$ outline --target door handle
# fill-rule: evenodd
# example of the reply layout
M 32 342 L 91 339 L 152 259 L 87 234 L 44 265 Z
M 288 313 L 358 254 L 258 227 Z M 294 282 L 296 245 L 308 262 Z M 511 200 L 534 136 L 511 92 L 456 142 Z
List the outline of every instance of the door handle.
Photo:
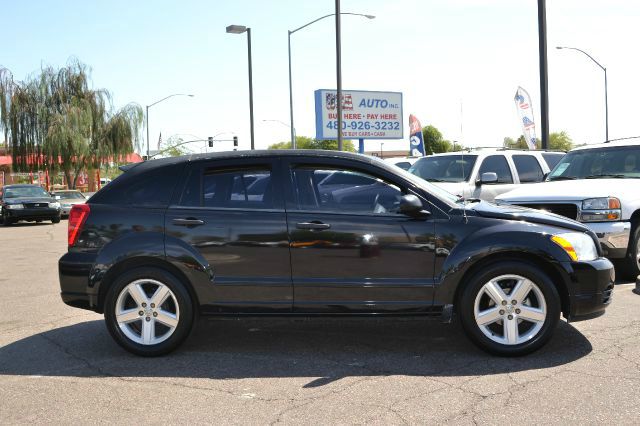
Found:
M 318 221 L 315 221 L 311 222 L 307 222 L 297 223 L 296 225 L 297 229 L 314 230 L 321 230 L 328 229 L 332 226 L 329 224 L 323 223 Z
M 172 220 L 172 223 L 177 226 L 197 226 L 204 225 L 205 221 L 193 218 L 177 218 Z

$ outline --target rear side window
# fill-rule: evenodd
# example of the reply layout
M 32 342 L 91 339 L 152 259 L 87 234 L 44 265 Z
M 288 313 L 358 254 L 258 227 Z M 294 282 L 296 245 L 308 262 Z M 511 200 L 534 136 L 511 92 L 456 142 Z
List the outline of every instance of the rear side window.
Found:
M 543 173 L 537 159 L 531 155 L 513 155 L 513 160 L 521 183 L 541 182 L 543 179 Z
M 263 209 L 273 209 L 275 204 L 273 197 L 273 187 L 271 177 L 271 171 L 267 169 L 220 170 L 212 169 L 202 171 L 198 169 L 194 169 L 187 181 L 181 197 L 180 205 L 184 206 L 218 208 Z
M 556 153 L 542 153 L 542 155 L 548 166 L 550 170 L 554 170 L 553 169 L 560 161 L 564 156 L 564 154 Z
M 126 179 L 127 172 L 118 180 L 111 183 L 105 187 L 106 191 L 100 191 L 91 199 L 94 203 L 127 205 L 145 207 L 167 207 L 183 166 L 179 165 L 159 167 L 150 171 L 133 175 Z
M 502 155 L 492 155 L 486 157 L 483 161 L 479 171 L 479 177 L 483 173 L 492 172 L 496 173 L 498 178 L 497 183 L 502 184 L 509 184 L 513 183 L 513 178 L 509 167 L 506 158 Z

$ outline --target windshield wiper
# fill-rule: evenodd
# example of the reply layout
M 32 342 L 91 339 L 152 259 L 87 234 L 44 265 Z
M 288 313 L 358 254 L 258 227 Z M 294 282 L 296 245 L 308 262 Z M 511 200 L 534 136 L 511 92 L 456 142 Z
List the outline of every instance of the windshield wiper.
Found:
M 600 174 L 598 175 L 589 175 L 584 177 L 584 179 L 589 179 L 608 178 L 626 178 L 627 176 L 623 174 Z
M 429 182 L 446 182 L 446 181 L 442 179 L 432 178 L 427 178 L 426 180 Z
M 562 180 L 575 180 L 578 178 L 574 176 L 558 176 L 556 177 L 552 177 L 548 179 L 549 181 Z
M 478 202 L 483 201 L 479 198 L 471 198 L 473 197 L 466 198 L 459 196 L 458 200 L 455 201 L 458 202 Z

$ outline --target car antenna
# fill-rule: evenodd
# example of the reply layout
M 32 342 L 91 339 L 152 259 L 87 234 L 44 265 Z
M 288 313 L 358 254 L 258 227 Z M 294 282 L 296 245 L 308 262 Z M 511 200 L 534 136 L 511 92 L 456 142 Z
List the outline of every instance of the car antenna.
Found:
M 463 134 L 463 108 L 462 99 L 460 99 L 460 135 L 461 157 L 461 172 L 463 185 L 462 188 L 462 194 L 463 214 L 464 222 L 468 224 L 468 218 L 466 212 L 466 206 L 465 193 L 466 183 L 464 169 L 464 147 L 461 142 L 464 141 Z

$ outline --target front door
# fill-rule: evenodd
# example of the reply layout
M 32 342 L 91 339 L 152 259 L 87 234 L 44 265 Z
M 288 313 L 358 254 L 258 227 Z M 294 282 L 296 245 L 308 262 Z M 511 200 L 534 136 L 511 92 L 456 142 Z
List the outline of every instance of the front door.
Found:
M 316 313 L 399 312 L 419 312 L 428 310 L 432 304 L 435 249 L 434 222 L 429 218 L 415 219 L 396 212 L 401 196 L 409 190 L 403 184 L 373 173 L 368 169 L 353 168 L 352 163 L 328 159 L 299 163 L 294 157 L 285 168 L 290 174 L 287 204 L 287 216 L 290 245 L 292 276 L 294 284 L 294 311 Z M 340 185 L 326 185 L 332 174 L 339 176 Z
M 291 312 L 293 293 L 290 272 L 289 247 L 283 197 L 277 186 L 279 161 L 270 159 L 254 160 L 221 160 L 190 164 L 187 168 L 184 189 L 167 211 L 165 222 L 167 238 L 180 239 L 190 245 L 201 254 L 213 270 L 214 278 L 205 296 L 206 301 L 203 309 L 210 313 L 225 312 L 254 313 Z

